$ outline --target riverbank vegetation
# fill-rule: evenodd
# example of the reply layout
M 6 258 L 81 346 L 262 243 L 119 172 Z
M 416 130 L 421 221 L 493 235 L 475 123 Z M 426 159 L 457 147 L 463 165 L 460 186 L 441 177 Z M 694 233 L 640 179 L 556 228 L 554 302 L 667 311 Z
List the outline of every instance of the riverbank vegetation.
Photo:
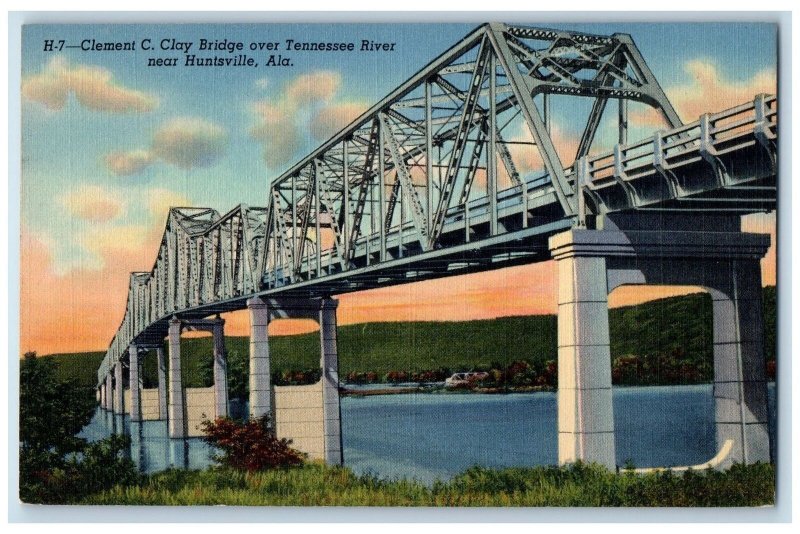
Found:
M 487 371 L 490 378 L 476 387 L 492 391 L 520 391 L 555 387 L 557 377 L 556 316 L 542 315 L 461 322 L 366 323 L 339 327 L 339 374 L 346 383 L 363 384 L 417 382 L 440 382 L 455 372 Z M 710 382 L 713 376 L 711 299 L 706 293 L 661 299 L 637 305 L 611 309 L 609 314 L 613 382 L 618 385 L 672 385 Z M 274 385 L 290 385 L 312 383 L 319 379 L 319 334 L 313 333 L 293 336 L 272 336 L 270 341 Z M 182 368 L 186 387 L 202 387 L 212 384 L 211 337 L 182 339 Z M 227 337 L 229 393 L 232 398 L 247 398 L 248 337 Z M 72 378 L 93 387 L 102 353 L 51 355 L 57 363 L 61 378 Z M 764 288 L 765 355 L 770 379 L 775 377 L 775 334 L 776 290 L 773 286 Z M 155 357 L 145 359 L 143 372 L 145 387 L 156 387 Z
M 385 506 L 630 506 L 686 507 L 699 506 L 758 506 L 774 504 L 774 467 L 768 464 L 738 465 L 725 472 L 707 471 L 676 474 L 668 471 L 644 475 L 629 472 L 613 473 L 594 465 L 497 469 L 474 467 L 446 482 L 437 482 L 430 486 L 404 479 L 382 480 L 370 475 L 357 476 L 349 469 L 311 463 L 298 467 L 249 473 L 231 469 L 215 468 L 198 471 L 169 470 L 145 477 L 137 485 L 121 485 L 85 498 L 84 504 L 145 505 L 188 505 Z
M 27 503 L 62 504 L 76 502 L 84 496 L 111 487 L 115 484 L 131 484 L 139 480 L 134 463 L 122 453 L 129 449 L 129 438 L 114 435 L 93 444 L 76 436 L 95 413 L 96 407 L 93 388 L 80 384 L 75 380 L 59 380 L 54 362 L 50 359 L 36 357 L 35 353 L 28 353 L 21 362 L 20 377 L 20 446 L 19 453 L 20 499 Z

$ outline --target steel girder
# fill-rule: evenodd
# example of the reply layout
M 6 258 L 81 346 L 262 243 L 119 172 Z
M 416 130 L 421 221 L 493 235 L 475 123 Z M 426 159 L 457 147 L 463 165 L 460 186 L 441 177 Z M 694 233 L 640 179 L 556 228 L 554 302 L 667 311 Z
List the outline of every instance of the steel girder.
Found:
M 760 96 L 753 102 L 681 127 L 681 122 L 629 35 L 605 36 L 491 23 L 476 29 L 317 149 L 270 183 L 267 208 L 240 206 L 223 216 L 209 208 L 171 208 L 154 267 L 149 273 L 132 273 L 124 319 L 97 374 L 100 382 L 133 343 L 158 343 L 160 339 L 145 339 L 151 326 L 177 314 L 217 313 L 240 308 L 247 295 L 342 292 L 545 259 L 547 255 L 534 249 L 548 232 L 586 223 L 591 216 L 616 211 L 648 209 L 754 212 L 774 207 L 777 122 L 775 97 Z M 671 129 L 644 141 L 626 144 L 624 106 L 619 109 L 620 144 L 611 153 L 587 157 L 609 100 L 644 102 L 660 112 Z M 551 94 L 594 99 L 573 161 L 562 161 L 552 137 L 548 99 Z M 542 163 L 541 172 L 531 172 L 520 159 L 521 149 L 536 153 Z M 522 143 L 508 124 L 519 121 L 530 139 Z M 742 167 L 738 153 L 757 163 Z M 700 172 L 701 181 L 687 178 Z

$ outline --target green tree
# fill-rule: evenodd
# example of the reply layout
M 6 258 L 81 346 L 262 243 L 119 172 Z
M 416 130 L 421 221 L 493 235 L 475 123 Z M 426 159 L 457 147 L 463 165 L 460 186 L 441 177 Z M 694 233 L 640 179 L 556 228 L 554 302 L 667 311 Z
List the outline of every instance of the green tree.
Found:
M 135 467 L 131 461 L 122 457 L 122 452 L 129 444 L 129 439 L 117 435 L 90 445 L 76 434 L 89 423 L 95 410 L 95 401 L 92 387 L 78 385 L 76 380 L 58 381 L 55 361 L 36 357 L 35 353 L 26 353 L 21 363 L 20 378 L 20 498 L 27 503 L 64 503 L 73 502 L 90 493 L 111 487 L 115 483 L 127 483 L 136 479 Z

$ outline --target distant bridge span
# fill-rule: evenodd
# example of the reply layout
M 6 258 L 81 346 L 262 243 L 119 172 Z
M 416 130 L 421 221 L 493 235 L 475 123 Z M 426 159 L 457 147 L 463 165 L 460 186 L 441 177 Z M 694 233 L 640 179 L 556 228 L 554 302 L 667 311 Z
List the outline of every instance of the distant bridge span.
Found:
M 734 442 L 728 462 L 769 460 L 760 312 L 760 260 L 769 245 L 768 236 L 740 232 L 740 216 L 776 208 L 777 99 L 760 94 L 748 103 L 683 124 L 628 34 L 605 36 L 491 23 L 474 30 L 340 132 L 270 183 L 267 207 L 239 206 L 223 215 L 210 208 L 171 208 L 153 270 L 131 274 L 126 313 L 97 373 L 102 407 L 124 413 L 123 383 L 139 384 L 139 352 L 157 348 L 160 362 L 159 417 L 169 419 L 171 437 L 185 437 L 187 408 L 180 378 L 179 336 L 182 329 L 209 329 L 215 334 L 215 415 L 227 415 L 227 392 L 222 321 L 204 318 L 247 307 L 251 310 L 250 415 L 274 414 L 266 323 L 276 317 L 314 317 L 321 325 L 322 457 L 331 462 L 342 461 L 338 409 L 335 295 L 390 285 L 555 259 L 559 266 L 559 458 L 562 463 L 582 459 L 615 466 L 606 295 L 622 284 L 690 284 L 705 287 L 714 299 L 716 417 L 719 443 Z M 569 162 L 557 148 L 551 109 L 557 101 L 590 101 L 591 109 L 578 119 L 583 133 Z M 643 103 L 657 111 L 669 127 L 641 140 L 629 143 L 629 103 Z M 141 419 L 140 387 L 132 387 L 128 410 L 133 421 Z M 614 128 L 613 150 L 601 151 L 603 128 L 610 118 Z M 165 359 L 161 349 L 164 337 L 170 337 L 169 405 Z

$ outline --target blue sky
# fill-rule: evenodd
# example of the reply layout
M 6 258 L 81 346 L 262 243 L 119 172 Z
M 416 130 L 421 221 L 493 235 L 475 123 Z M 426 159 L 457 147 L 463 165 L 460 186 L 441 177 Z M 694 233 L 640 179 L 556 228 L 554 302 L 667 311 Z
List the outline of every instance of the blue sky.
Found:
M 80 182 L 111 189 L 124 199 L 136 198 L 145 188 L 158 188 L 176 192 L 197 205 L 208 205 L 224 211 L 238 203 L 265 204 L 265 182 L 288 164 L 268 165 L 262 156 L 262 146 L 249 132 L 256 122 L 250 109 L 254 102 L 276 100 L 287 83 L 302 73 L 333 70 L 341 73 L 341 82 L 333 100 L 371 105 L 475 27 L 471 24 L 315 25 L 235 25 L 27 26 L 23 34 L 23 79 L 41 73 L 56 55 L 72 65 L 89 65 L 107 70 L 119 86 L 156 96 L 160 104 L 148 113 L 106 113 L 88 109 L 71 97 L 62 111 L 46 111 L 36 102 L 26 102 L 23 111 L 24 175 L 23 225 L 64 244 L 64 233 L 80 226 L 63 208 L 59 200 Z M 596 33 L 629 32 L 665 89 L 686 81 L 686 62 L 700 59 L 714 64 L 725 81 L 745 83 L 763 69 L 775 69 L 775 27 L 764 24 L 703 24 L 571 24 L 550 26 Z M 163 38 L 197 42 L 201 40 L 266 41 L 303 40 L 311 37 L 315 40 L 396 42 L 395 52 L 343 53 L 292 53 L 295 66 L 284 68 L 155 68 L 145 66 L 151 52 L 88 52 L 72 49 L 58 53 L 42 51 L 45 39 L 64 39 L 67 44 L 78 44 L 84 39 L 127 41 L 152 38 L 154 46 Z M 178 117 L 196 117 L 222 127 L 228 136 L 224 154 L 211 165 L 187 170 L 158 163 L 133 176 L 116 176 L 103 166 L 103 157 L 108 153 L 146 148 L 159 125 Z M 145 224 L 147 215 L 130 202 L 123 223 Z M 292 156 L 295 161 L 321 141 L 308 134 Z M 55 258 L 66 265 L 80 256 L 80 251 L 61 246 Z M 269 54 L 260 52 L 252 54 L 257 60 Z
M 238 204 L 266 205 L 268 181 L 322 142 L 331 129 L 320 132 L 310 127 L 311 116 L 327 113 L 335 119 L 369 107 L 473 29 L 475 24 L 360 24 L 204 25 L 33 25 L 24 27 L 22 53 L 22 234 L 43 248 L 52 274 L 63 277 L 79 271 L 150 269 L 169 204 L 184 203 L 226 211 Z M 767 24 L 603 24 L 547 24 L 551 27 L 603 34 L 630 33 L 670 98 L 687 121 L 696 120 L 706 104 L 735 105 L 775 86 L 776 56 L 776 26 Z M 393 52 L 292 52 L 293 67 L 225 68 L 147 67 L 147 60 L 154 52 L 43 51 L 47 38 L 77 46 L 85 39 L 139 43 L 148 37 L 156 47 L 163 38 L 190 41 L 225 39 L 244 42 L 245 52 L 263 64 L 271 53 L 247 51 L 248 43 L 279 41 L 284 55 L 284 39 L 327 41 L 371 41 L 396 43 Z M 579 135 L 567 110 L 554 118 L 564 137 Z M 187 134 L 199 153 L 179 153 Z M 177 57 L 182 65 L 183 53 L 158 52 L 158 57 Z M 201 157 L 197 164 L 185 163 L 194 156 Z

